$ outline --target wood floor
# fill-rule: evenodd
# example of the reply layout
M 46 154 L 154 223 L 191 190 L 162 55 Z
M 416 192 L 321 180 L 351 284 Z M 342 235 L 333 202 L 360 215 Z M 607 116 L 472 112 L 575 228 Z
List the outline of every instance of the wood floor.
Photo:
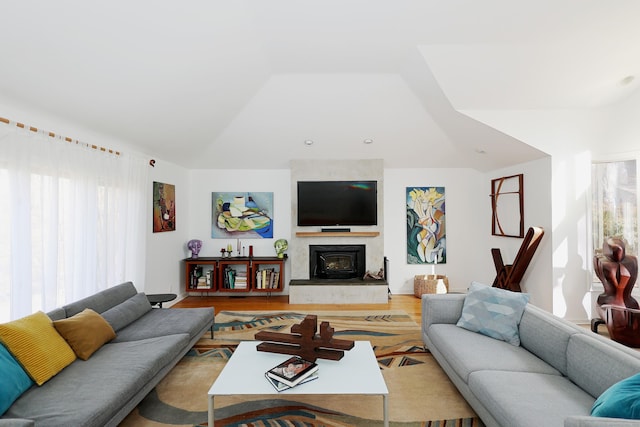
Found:
M 171 307 L 180 308 L 205 307 L 213 306 L 217 312 L 230 310 L 245 311 L 264 311 L 283 310 L 307 312 L 329 310 L 347 310 L 351 311 L 360 310 L 404 310 L 419 325 L 421 320 L 421 300 L 413 295 L 394 295 L 386 304 L 289 304 L 287 295 L 268 296 L 227 297 L 221 296 L 190 296 L 176 303 Z
M 172 307 L 181 308 L 214 306 L 216 312 L 233 310 L 242 311 L 265 311 L 284 310 L 306 312 L 329 310 L 333 311 L 338 310 L 352 311 L 359 310 L 404 310 L 419 326 L 421 321 L 421 300 L 412 295 L 394 295 L 386 304 L 289 304 L 287 295 L 278 295 L 269 297 L 263 296 L 232 297 L 214 296 L 190 296 L 176 303 Z M 608 337 L 607 329 L 603 325 L 599 329 L 599 334 Z M 590 324 L 580 325 L 589 330 Z

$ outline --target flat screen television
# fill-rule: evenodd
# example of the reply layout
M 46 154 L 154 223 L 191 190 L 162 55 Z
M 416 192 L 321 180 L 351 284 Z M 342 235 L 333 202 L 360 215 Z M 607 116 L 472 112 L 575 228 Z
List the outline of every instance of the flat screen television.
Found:
M 377 225 L 377 181 L 298 181 L 297 186 L 298 212 L 297 222 L 298 226 L 364 226 Z

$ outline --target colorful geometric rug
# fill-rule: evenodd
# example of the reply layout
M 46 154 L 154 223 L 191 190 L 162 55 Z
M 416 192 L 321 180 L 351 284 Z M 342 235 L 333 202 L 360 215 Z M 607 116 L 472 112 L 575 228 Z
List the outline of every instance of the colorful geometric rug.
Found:
M 318 315 L 318 322 L 328 321 L 335 330 L 336 338 L 371 342 L 389 392 L 389 408 L 390 426 L 398 427 L 482 427 L 481 422 L 422 344 L 419 327 L 404 311 L 354 311 L 301 313 L 297 312 L 228 312 L 219 312 L 215 317 L 214 340 L 206 333 L 193 348 L 120 425 L 123 427 L 170 426 L 207 426 L 207 392 L 240 341 L 253 340 L 256 332 L 263 330 L 289 333 L 292 325 L 299 323 L 308 314 Z M 308 427 L 383 426 L 380 396 L 302 396 L 284 395 L 279 400 L 269 396 L 220 396 L 215 398 L 215 426 L 301 426 Z

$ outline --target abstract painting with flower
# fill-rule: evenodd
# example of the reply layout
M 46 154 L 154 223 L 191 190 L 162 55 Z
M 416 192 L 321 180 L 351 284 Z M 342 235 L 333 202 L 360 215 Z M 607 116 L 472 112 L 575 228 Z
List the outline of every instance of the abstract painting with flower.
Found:
M 445 192 L 444 187 L 406 187 L 407 228 L 407 264 L 434 264 L 446 262 Z

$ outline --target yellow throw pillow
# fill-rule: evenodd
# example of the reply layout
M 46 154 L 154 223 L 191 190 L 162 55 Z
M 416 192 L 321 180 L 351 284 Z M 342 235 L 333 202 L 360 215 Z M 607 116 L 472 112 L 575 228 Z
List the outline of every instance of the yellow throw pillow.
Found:
M 19 362 L 32 379 L 40 386 L 75 360 L 77 356 L 53 326 L 52 321 L 44 312 L 40 311 L 31 315 L 0 325 L 0 339 Z
M 103 345 L 117 336 L 110 324 L 99 314 L 93 310 L 88 308 L 69 318 L 54 321 L 53 324 L 58 332 L 68 343 L 79 358 L 86 360 Z

